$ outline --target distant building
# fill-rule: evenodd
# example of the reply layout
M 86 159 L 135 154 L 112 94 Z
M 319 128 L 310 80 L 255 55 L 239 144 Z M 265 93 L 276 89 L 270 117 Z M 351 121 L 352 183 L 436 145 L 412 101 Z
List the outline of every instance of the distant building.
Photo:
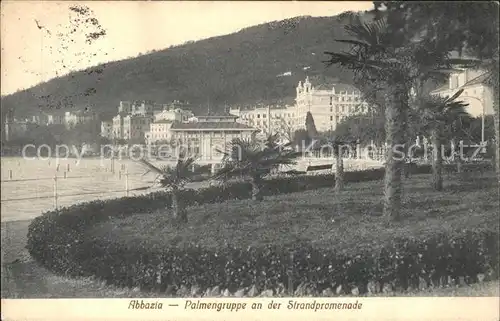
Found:
M 494 113 L 493 104 L 493 94 L 489 88 L 483 83 L 487 80 L 488 74 L 485 70 L 460 69 L 454 69 L 450 74 L 447 84 L 431 92 L 433 94 L 445 97 L 446 96 L 450 97 L 455 94 L 458 90 L 462 89 L 464 90 L 458 99 L 469 104 L 466 108 L 467 112 L 473 117 L 480 117 L 483 115 L 491 115 Z
M 64 113 L 60 112 L 56 112 L 58 113 L 47 114 L 47 125 L 64 125 L 65 123 L 65 117 Z
M 296 88 L 296 102 L 294 106 L 286 106 L 279 108 L 274 108 L 270 106 L 244 110 L 237 108 L 232 108 L 230 112 L 239 117 L 238 122 L 260 129 L 262 134 L 268 135 L 278 133 L 290 140 L 294 132 L 299 129 L 305 129 L 305 121 L 307 112 L 311 112 L 318 131 L 324 131 L 335 130 L 337 124 L 341 122 L 344 118 L 354 114 L 366 112 L 368 108 L 368 104 L 362 100 L 360 91 L 351 85 L 341 84 L 320 84 L 314 87 L 307 77 L 304 83 L 300 82 Z
M 244 109 L 236 108 L 230 109 L 230 113 L 239 117 L 238 122 L 259 129 L 261 134 L 266 135 L 277 133 L 287 136 L 294 132 L 296 113 L 297 111 L 295 107 L 291 106 L 286 106 L 279 108 L 268 106 L 264 107 L 257 107 L 253 109 Z
M 65 112 L 64 117 L 64 125 L 69 129 L 75 126 L 80 124 L 84 124 L 97 120 L 97 116 L 94 112 L 89 109 L 84 109 L 86 110 L 79 110 L 75 111 Z
M 123 117 L 122 137 L 119 137 L 129 141 L 133 141 L 137 143 L 145 143 L 145 134 L 150 130 L 150 125 L 153 121 L 153 117 L 150 115 L 145 115 L 127 115 Z
M 335 130 L 336 126 L 345 118 L 354 114 L 367 112 L 368 104 L 362 100 L 360 91 L 351 85 L 343 84 L 319 84 L 315 86 L 311 83 L 307 77 L 304 83 L 300 82 L 296 88 L 296 116 L 294 122 L 296 129 L 305 128 L 305 121 L 307 112 L 311 113 L 318 131 L 324 131 Z
M 171 138 L 171 134 L 170 129 L 174 121 L 167 119 L 162 119 L 151 122 L 149 130 L 145 135 L 145 140 L 147 144 L 155 144 L 159 142 L 168 142 Z
M 123 118 L 124 116 L 120 114 L 118 114 L 112 118 L 112 139 L 123 139 Z
M 47 125 L 48 123 L 48 115 L 41 112 L 40 113 L 36 115 L 32 115 L 29 120 L 31 121 L 29 122 L 39 125 Z
M 101 130 L 100 132 L 102 137 L 104 137 L 108 139 L 112 139 L 113 137 L 113 120 L 107 120 L 101 122 Z
M 165 109 L 161 111 L 155 112 L 154 117 L 155 121 L 170 120 L 168 121 L 177 122 L 187 122 L 190 118 L 194 116 L 194 115 L 191 111 L 178 108 L 174 108 L 176 109 Z
M 247 125 L 236 122 L 237 116 L 225 113 L 221 114 L 212 114 L 193 117 L 189 123 L 181 123 L 177 122 L 172 124 L 170 128 L 172 139 L 180 143 L 184 150 L 193 155 L 199 155 L 201 160 L 221 160 L 223 155 L 218 152 L 226 150 L 229 143 L 235 138 L 246 139 L 250 139 L 258 130 Z
M 4 137 L 5 141 L 8 141 L 22 136 L 26 133 L 28 129 L 29 123 L 27 120 L 21 120 L 11 117 L 6 117 L 4 127 Z

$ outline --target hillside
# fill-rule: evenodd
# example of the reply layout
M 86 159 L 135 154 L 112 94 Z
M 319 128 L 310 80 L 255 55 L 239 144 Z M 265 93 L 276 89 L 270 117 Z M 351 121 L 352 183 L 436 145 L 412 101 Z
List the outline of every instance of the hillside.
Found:
M 346 49 L 340 44 L 333 41 L 337 38 L 342 38 L 346 35 L 342 26 L 349 21 L 348 14 L 334 17 L 299 17 L 250 27 L 233 34 L 193 42 L 129 59 L 108 63 L 64 76 L 2 98 L 2 113 L 13 107 L 16 116 L 25 116 L 43 110 L 81 108 L 89 104 L 105 116 L 115 113 L 116 107 L 120 100 L 152 100 L 162 104 L 176 99 L 192 102 L 194 112 L 204 110 L 209 102 L 212 108 L 223 108 L 227 104 L 251 104 L 257 102 L 274 102 L 278 100 L 293 101 L 296 84 L 308 74 L 350 83 L 351 77 L 349 72 L 333 67 L 326 69 L 322 61 L 325 60 L 324 51 L 336 51 Z M 292 72 L 291 76 L 277 77 L 285 72 Z

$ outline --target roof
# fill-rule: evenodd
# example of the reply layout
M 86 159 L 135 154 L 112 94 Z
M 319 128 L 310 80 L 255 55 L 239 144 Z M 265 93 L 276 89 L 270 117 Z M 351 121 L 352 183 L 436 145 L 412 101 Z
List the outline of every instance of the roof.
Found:
M 171 128 L 171 130 L 218 130 L 229 129 L 250 130 L 256 130 L 258 129 L 240 123 L 234 122 L 194 122 L 192 123 L 174 123 Z
M 333 87 L 335 89 L 335 93 L 338 93 L 346 91 L 348 92 L 359 91 L 356 87 L 353 86 L 348 84 L 337 83 L 333 84 L 334 83 L 330 84 L 324 84 L 314 85 L 314 89 L 317 90 L 325 90 L 332 91 Z
M 218 118 L 222 117 L 237 118 L 239 117 L 224 111 L 209 111 L 206 113 L 198 115 L 195 115 L 195 117 L 207 118 L 210 117 Z
M 164 120 L 159 120 L 152 123 L 154 124 L 159 124 L 172 123 L 172 121 L 170 120 L 162 119 Z
M 449 84 L 445 84 L 447 85 L 444 85 L 438 88 L 431 91 L 431 93 L 439 92 L 449 90 Z
M 462 87 L 470 86 L 478 84 L 481 84 L 487 81 L 490 75 L 490 73 L 489 72 L 485 72 L 479 76 L 465 83 Z
M 490 72 L 486 72 L 470 80 L 463 85 L 456 89 L 458 89 L 463 88 L 474 85 L 481 84 L 487 81 L 490 75 Z M 434 93 L 449 90 L 449 86 L 450 85 L 446 84 L 434 90 L 430 93 Z

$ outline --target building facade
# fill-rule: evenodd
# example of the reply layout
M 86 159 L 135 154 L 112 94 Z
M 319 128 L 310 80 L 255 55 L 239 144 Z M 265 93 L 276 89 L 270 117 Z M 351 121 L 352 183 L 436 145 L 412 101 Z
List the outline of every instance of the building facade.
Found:
M 336 126 L 346 117 L 359 113 L 365 113 L 368 109 L 368 104 L 362 100 L 360 91 L 351 85 L 341 84 L 326 85 L 322 84 L 314 86 L 307 77 L 304 83 L 300 82 L 296 88 L 295 106 L 286 106 L 279 108 L 268 106 L 245 110 L 238 108 L 234 108 L 229 111 L 240 118 L 238 122 L 258 128 L 262 134 L 268 135 L 272 133 L 278 133 L 289 140 L 295 131 L 299 129 L 305 129 L 305 123 L 307 112 L 311 112 L 318 131 L 326 131 L 335 130 Z
M 201 161 L 220 161 L 224 155 L 219 151 L 225 151 L 232 140 L 236 138 L 243 139 L 251 139 L 252 135 L 258 131 L 258 129 L 236 122 L 237 116 L 225 114 L 219 115 L 210 115 L 193 117 L 190 122 L 184 123 L 175 122 L 170 128 L 172 140 L 177 141 L 181 149 L 192 155 L 197 155 Z
M 82 110 L 67 112 L 65 112 L 64 117 L 64 125 L 69 129 L 77 125 L 91 122 L 97 120 L 97 116 L 95 113 L 88 109 L 84 110 Z
M 113 137 L 113 120 L 106 120 L 101 122 L 101 136 L 108 139 L 112 139 Z
M 262 135 L 266 135 L 278 133 L 283 136 L 291 140 L 288 136 L 292 135 L 296 126 L 294 122 L 297 110 L 292 106 L 277 107 L 273 106 L 267 106 L 265 107 L 259 107 L 252 109 L 246 109 L 234 108 L 230 109 L 230 113 L 238 117 L 238 122 L 258 129 Z
M 483 70 L 461 69 L 456 69 L 450 73 L 447 84 L 431 92 L 431 94 L 439 95 L 445 97 L 450 97 L 455 94 L 458 90 L 462 89 L 464 90 L 458 99 L 467 103 L 466 111 L 473 117 L 481 117 L 484 115 L 491 115 L 494 113 L 493 102 L 493 94 L 488 86 L 484 84 L 489 74 Z
M 191 111 L 178 108 L 177 108 L 173 109 L 164 109 L 160 111 L 156 112 L 155 111 L 154 118 L 155 122 L 158 121 L 168 120 L 174 122 L 186 122 L 195 115 Z
M 149 115 L 144 115 L 138 114 L 140 115 L 134 114 L 136 115 L 127 115 L 123 117 L 123 121 L 122 138 L 128 141 L 132 141 L 136 143 L 145 143 L 145 138 L 146 132 L 148 132 L 150 128 L 150 125 L 153 121 L 153 116 Z
M 65 117 L 64 113 L 54 113 L 52 114 L 47 114 L 47 125 L 64 125 L 65 123 Z
M 148 132 L 146 132 L 145 137 L 146 144 L 150 145 L 154 145 L 160 143 L 165 143 L 171 141 L 171 133 L 170 129 L 175 121 L 168 119 L 161 119 L 155 121 L 151 123 Z
M 346 117 L 359 113 L 365 113 L 368 109 L 368 104 L 362 100 L 360 91 L 351 85 L 343 84 L 333 84 L 327 85 L 325 84 L 313 85 L 307 77 L 303 84 L 301 81 L 296 88 L 296 115 L 294 122 L 296 129 L 305 129 L 305 123 L 307 112 L 311 113 L 318 131 L 326 131 L 335 130 L 336 126 Z

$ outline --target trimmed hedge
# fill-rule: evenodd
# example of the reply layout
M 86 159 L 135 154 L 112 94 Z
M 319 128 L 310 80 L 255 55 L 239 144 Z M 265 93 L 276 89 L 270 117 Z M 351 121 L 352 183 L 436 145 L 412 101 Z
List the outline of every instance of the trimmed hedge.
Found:
M 162 192 L 142 196 L 85 203 L 49 212 L 33 220 L 29 227 L 27 248 L 34 259 L 55 273 L 72 276 L 94 276 L 119 286 L 138 287 L 148 290 L 165 290 L 169 285 L 175 288 L 195 286 L 206 289 L 216 286 L 232 291 L 253 285 L 260 289 L 274 289 L 291 281 L 295 289 L 301 284 L 315 284 L 317 291 L 341 285 L 344 292 L 349 294 L 352 288 L 357 287 L 361 294 L 365 293 L 369 282 L 377 282 L 380 286 L 389 283 L 403 289 L 418 287 L 420 279 L 437 286 L 450 277 L 456 280 L 463 276 L 469 282 L 475 282 L 478 274 L 483 273 L 498 278 L 499 266 L 498 230 L 457 231 L 450 235 L 441 234 L 422 239 L 398 239 L 383 245 L 362 245 L 354 252 L 347 253 L 330 249 L 316 248 L 307 244 L 298 244 L 290 248 L 271 246 L 241 249 L 230 245 L 217 250 L 207 249 L 194 242 L 188 247 L 162 247 L 139 243 L 125 245 L 106 238 L 92 239 L 86 232 L 87 228 L 112 217 L 121 217 L 158 210 L 170 205 L 170 194 Z M 294 192 L 333 185 L 334 175 L 320 175 L 272 179 L 267 181 L 263 191 L 266 195 Z M 182 197 L 187 204 L 213 202 L 250 197 L 251 187 L 245 183 L 235 183 L 228 187 L 212 187 L 198 191 L 185 190 Z M 358 172 L 347 172 L 346 182 L 377 180 L 383 178 L 383 169 Z M 418 171 L 425 172 L 429 170 L 424 167 L 417 167 Z

